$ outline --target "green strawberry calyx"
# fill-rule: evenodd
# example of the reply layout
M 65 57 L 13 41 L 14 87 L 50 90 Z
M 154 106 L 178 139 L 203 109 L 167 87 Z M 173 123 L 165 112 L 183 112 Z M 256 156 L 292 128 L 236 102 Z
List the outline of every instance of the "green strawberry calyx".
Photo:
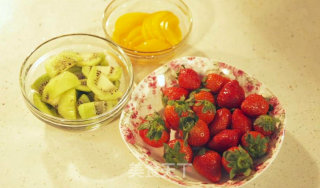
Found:
M 209 101 L 207 100 L 197 100 L 197 103 L 196 101 L 195 106 L 201 106 L 201 105 L 203 106 L 202 111 L 202 113 L 211 112 L 215 113 L 216 111 L 215 105 Z
M 181 116 L 183 112 L 192 111 L 190 107 L 188 102 L 185 101 L 185 97 L 183 95 L 180 100 L 170 100 L 166 103 L 169 104 L 167 105 L 174 106 L 176 114 L 177 112 L 179 116 Z
M 268 131 L 273 132 L 275 130 L 277 121 L 276 118 L 273 117 L 269 115 L 261 115 L 254 121 L 254 125 L 259 127 L 263 128 L 264 131 Z
M 188 139 L 189 132 L 190 132 L 193 127 L 194 127 L 197 122 L 199 118 L 197 116 L 193 115 L 190 115 L 186 117 L 181 117 L 179 121 L 179 125 L 180 131 L 181 129 L 183 133 L 183 137 L 185 141 Z
M 230 179 L 232 179 L 238 174 L 242 174 L 246 176 L 249 176 L 251 173 L 253 165 L 253 163 L 252 159 L 248 153 L 240 146 L 239 145 L 238 149 L 231 151 L 232 150 L 228 150 L 223 153 L 223 157 L 228 163 L 228 167 L 231 168 L 230 175 L 229 173 Z
M 252 158 L 257 158 L 261 157 L 266 154 L 268 141 L 270 141 L 265 137 L 260 135 L 260 134 L 255 137 L 253 136 L 249 133 L 245 138 L 245 140 L 247 144 L 247 146 L 245 146 L 245 148 L 248 152 Z
M 164 156 L 163 156 L 167 164 L 168 163 L 172 163 L 176 165 L 176 167 L 178 163 L 185 163 L 189 162 L 185 159 L 186 154 L 180 151 L 181 147 L 180 143 L 181 142 L 177 141 L 172 148 L 167 144 L 165 142 L 164 147 Z
M 146 116 L 146 122 L 142 123 L 138 128 L 138 130 L 148 129 L 148 132 L 146 136 L 151 140 L 158 140 L 161 138 L 164 131 L 167 131 L 167 129 L 165 125 L 165 122 L 158 112 L 153 113 L 153 114 Z
M 162 102 L 164 106 L 166 106 L 168 102 L 169 99 L 168 98 L 166 95 L 163 95 L 162 98 Z

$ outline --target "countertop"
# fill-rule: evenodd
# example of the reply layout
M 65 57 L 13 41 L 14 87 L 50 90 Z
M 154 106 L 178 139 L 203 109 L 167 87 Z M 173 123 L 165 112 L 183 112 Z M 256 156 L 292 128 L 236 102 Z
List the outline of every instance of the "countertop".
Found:
M 19 69 L 25 58 L 33 49 L 46 40 L 58 35 L 69 33 L 89 33 L 103 36 L 101 22 L 103 11 L 110 0 L 72 0 L 64 1 L 42 0 L 0 0 L 0 92 L 0 187 L 12 188 L 17 187 L 69 187 L 175 187 L 177 186 L 158 177 L 150 176 L 148 172 L 127 149 L 120 136 L 117 120 L 94 131 L 66 131 L 45 124 L 33 116 L 24 103 L 19 86 Z M 263 174 L 245 186 L 249 188 L 256 187 L 292 187 L 306 187 L 311 188 L 320 187 L 320 177 L 319 173 L 320 163 L 320 60 L 320 0 L 273 0 L 269 1 L 233 0 L 185 0 L 192 10 L 194 21 L 194 27 L 189 41 L 183 52 L 176 57 L 190 55 L 203 56 L 228 63 L 246 71 L 267 85 L 279 98 L 286 110 L 287 122 L 284 144 L 277 158 Z M 138 69 L 136 82 L 157 66 L 151 66 Z M 139 171 L 142 176 L 133 176 L 134 169 Z

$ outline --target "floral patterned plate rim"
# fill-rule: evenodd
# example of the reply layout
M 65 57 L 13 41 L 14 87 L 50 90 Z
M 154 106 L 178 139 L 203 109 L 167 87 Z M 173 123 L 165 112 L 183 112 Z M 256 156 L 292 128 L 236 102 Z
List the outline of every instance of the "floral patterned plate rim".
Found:
M 132 153 L 149 169 L 163 178 L 179 185 L 201 187 L 235 187 L 243 185 L 252 180 L 262 173 L 271 163 L 276 157 L 282 145 L 284 137 L 285 111 L 276 96 L 263 84 L 243 71 L 236 68 L 225 63 L 215 61 L 202 57 L 184 57 L 173 60 L 157 69 L 144 78 L 135 88 L 128 103 L 121 114 L 119 125 L 121 136 Z M 236 79 L 244 89 L 246 96 L 252 93 L 258 93 L 269 99 L 269 102 L 274 108 L 270 114 L 280 120 L 277 124 L 277 130 L 271 137 L 269 146 L 270 150 L 266 156 L 258 160 L 255 160 L 253 173 L 247 177 L 237 177 L 232 180 L 228 179 L 226 172 L 223 173 L 220 183 L 213 183 L 203 177 L 196 172 L 191 165 L 186 165 L 180 168 L 171 168 L 170 165 L 165 163 L 162 157 L 163 153 L 163 148 L 153 148 L 144 143 L 139 136 L 137 128 L 143 119 L 144 116 L 156 111 L 161 113 L 164 107 L 161 99 L 162 95 L 161 88 L 165 87 L 169 87 L 177 84 L 176 77 L 176 73 L 182 66 L 194 69 L 201 76 L 211 73 L 219 73 L 231 79 Z M 176 134 L 172 130 L 170 134 L 170 139 L 174 139 Z

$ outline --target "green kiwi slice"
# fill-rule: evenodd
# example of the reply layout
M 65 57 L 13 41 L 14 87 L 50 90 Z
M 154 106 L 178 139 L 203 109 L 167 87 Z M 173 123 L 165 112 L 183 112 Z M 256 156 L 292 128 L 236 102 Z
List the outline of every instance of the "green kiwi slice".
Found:
M 66 71 L 68 71 L 74 74 L 78 77 L 79 80 L 86 79 L 86 77 L 82 72 L 82 67 L 76 66 L 74 66 L 70 68 Z
M 90 71 L 87 81 L 87 85 L 94 93 L 100 100 L 106 100 L 104 101 L 110 100 L 114 100 L 119 98 L 122 96 L 122 92 L 120 92 L 118 88 L 108 79 L 108 77 L 103 74 L 97 67 L 98 66 L 94 66 Z
M 63 118 L 70 119 L 77 119 L 76 100 L 77 102 L 76 95 L 76 90 L 74 89 L 70 89 L 61 95 L 58 105 L 58 112 Z
M 89 98 L 86 94 L 82 94 L 79 98 L 77 102 L 78 105 L 81 105 L 82 104 L 91 102 Z
M 50 57 L 45 63 L 45 67 L 46 71 L 50 77 L 53 77 L 70 68 L 77 64 L 77 62 L 81 62 L 82 61 L 82 57 L 78 53 L 71 51 L 64 51 L 57 55 Z
M 45 113 L 53 116 L 57 116 L 56 112 L 55 112 L 54 108 L 50 107 L 45 103 L 41 101 L 41 95 L 38 93 L 34 93 L 33 96 L 33 102 L 36 107 L 41 111 Z
M 117 81 L 112 81 L 112 82 L 115 86 L 115 87 L 119 89 L 120 85 L 120 80 L 115 80 Z
M 52 105 L 52 106 L 56 106 L 58 104 L 59 100 L 59 96 L 63 93 L 70 89 L 77 87 L 79 84 L 80 86 L 80 82 L 77 77 L 73 74 L 67 71 L 66 71 L 62 73 L 50 79 L 50 80 L 46 86 L 44 87 L 42 97 L 42 101 L 46 102 Z
M 82 69 L 83 76 L 84 74 L 86 78 L 87 76 L 88 78 L 91 68 L 92 70 L 92 66 L 83 66 Z
M 98 101 L 96 102 L 91 102 L 82 104 L 78 106 L 78 110 L 79 114 L 82 119 L 86 119 L 103 113 L 106 109 L 105 106 L 105 102 L 103 101 Z
M 89 92 L 91 91 L 89 87 L 87 85 L 87 79 L 80 79 L 82 80 L 78 80 L 80 81 L 80 85 L 79 85 L 75 88 L 80 91 Z
M 104 75 L 108 77 L 110 81 L 120 80 L 119 79 L 121 78 L 122 72 L 122 68 L 117 66 L 118 67 L 110 66 L 96 66 L 98 70 L 102 72 Z
M 43 74 L 43 75 L 39 77 L 39 78 L 34 81 L 34 82 L 31 86 L 31 88 L 35 90 L 41 95 L 42 95 L 43 90 L 46 85 L 49 81 L 50 80 L 50 76 L 47 74 Z
M 81 58 L 82 56 L 83 60 L 78 62 L 77 65 L 80 66 L 94 66 L 100 64 L 105 58 L 105 54 L 103 53 L 81 53 Z

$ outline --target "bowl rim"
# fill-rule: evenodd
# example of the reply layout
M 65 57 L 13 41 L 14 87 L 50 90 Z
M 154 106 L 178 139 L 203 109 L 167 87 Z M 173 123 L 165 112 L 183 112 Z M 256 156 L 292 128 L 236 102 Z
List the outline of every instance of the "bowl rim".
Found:
M 107 13 L 107 12 L 112 6 L 112 5 L 118 1 L 120 0 L 112 0 L 107 6 L 104 11 L 102 19 L 102 24 L 103 30 L 106 36 L 106 38 L 112 41 L 122 48 L 125 51 L 131 55 L 140 56 L 140 54 L 144 56 L 154 56 L 161 55 L 167 53 L 168 53 L 173 50 L 176 49 L 186 42 L 186 41 L 189 37 L 193 27 L 193 20 L 192 13 L 188 5 L 182 0 L 174 0 L 181 3 L 185 9 L 188 17 L 189 23 L 189 27 L 186 34 L 184 36 L 180 42 L 175 45 L 174 45 L 169 48 L 161 50 L 155 51 L 147 51 L 149 52 L 134 50 L 130 49 L 123 46 L 117 43 L 112 40 L 112 36 L 109 35 L 106 28 L 106 23 L 113 10 L 111 10 L 111 12 L 108 16 Z
M 205 188 L 214 187 L 242 187 L 246 185 L 264 173 L 272 164 L 277 157 L 284 143 L 285 136 L 286 130 L 285 128 L 287 123 L 287 117 L 285 108 L 284 104 L 280 102 L 281 107 L 283 111 L 282 131 L 279 132 L 279 138 L 278 136 L 279 143 L 276 149 L 272 154 L 267 160 L 269 160 L 265 167 L 261 171 L 257 171 L 253 176 L 246 181 L 240 184 L 222 185 L 213 183 L 203 184 L 200 186 Z M 124 130 L 123 128 L 126 127 L 123 123 L 126 113 L 125 111 L 122 111 L 119 122 L 119 130 L 121 137 L 123 141 L 131 152 L 138 160 L 140 162 L 148 169 L 154 172 L 156 171 L 152 166 L 147 164 L 149 156 L 145 162 L 141 157 L 141 153 L 137 151 L 137 145 L 129 143 L 125 137 Z M 148 78 L 151 74 L 159 72 L 171 63 L 185 58 L 202 58 L 210 60 L 211 62 L 215 62 L 220 63 L 220 61 L 208 57 L 192 56 L 185 56 L 170 60 L 147 75 L 138 83 L 137 82 L 136 88 L 138 88 L 140 84 Z M 191 186 L 189 185 L 182 184 L 176 181 L 166 177 L 163 175 L 156 176 L 163 179 L 176 185 L 183 186 Z M 261 85 L 268 86 L 263 82 L 258 80 L 252 75 L 246 72 L 244 72 L 247 76 L 253 78 L 262 84 Z M 242 71 L 242 69 L 230 64 L 224 63 L 229 66 Z M 266 89 L 266 90 L 278 98 L 267 86 Z M 134 94 L 134 92 L 130 95 Z M 190 185 L 193 187 L 194 185 Z M 130 102 L 131 100 L 127 101 Z
M 20 67 L 19 80 L 20 89 L 25 101 L 30 108 L 31 112 L 36 116 L 42 120 L 50 123 L 64 127 L 77 128 L 85 127 L 97 124 L 102 122 L 113 117 L 121 110 L 128 100 L 134 86 L 134 80 L 133 67 L 130 58 L 126 54 L 121 48 L 121 47 L 112 41 L 102 37 L 96 35 L 84 33 L 70 33 L 68 34 L 58 35 L 43 42 L 35 48 L 32 51 L 25 59 Z M 43 46 L 55 40 L 63 38 L 67 38 L 68 37 L 85 37 L 94 38 L 100 40 L 102 40 L 112 46 L 116 49 L 124 59 L 125 63 L 122 63 L 127 67 L 130 80 L 125 92 L 121 98 L 116 106 L 111 110 L 87 119 L 76 119 L 72 120 L 54 116 L 45 113 L 41 111 L 34 105 L 32 101 L 30 101 L 26 93 L 25 86 L 25 82 L 23 78 L 28 74 L 29 69 L 33 66 L 34 62 L 26 68 L 29 58 Z

